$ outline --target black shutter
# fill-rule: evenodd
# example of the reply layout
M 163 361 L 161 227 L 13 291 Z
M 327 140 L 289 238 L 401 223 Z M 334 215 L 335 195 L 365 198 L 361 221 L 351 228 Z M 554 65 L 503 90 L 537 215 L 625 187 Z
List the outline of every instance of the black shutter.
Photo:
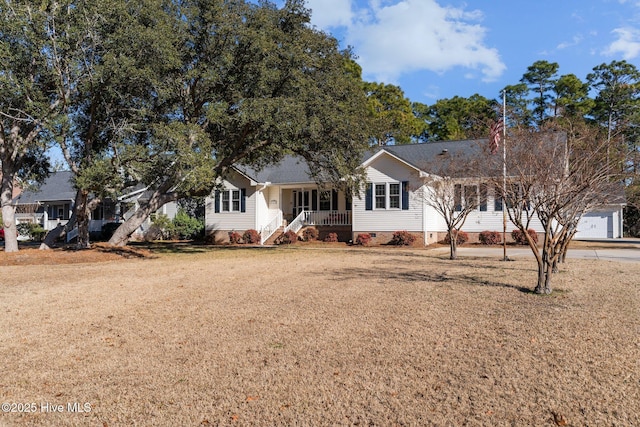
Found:
M 409 208 L 409 192 L 408 188 L 409 182 L 407 181 L 403 181 L 402 184 L 402 210 L 408 210 Z
M 334 188 L 332 191 L 332 210 L 338 210 L 338 193 Z
M 313 211 L 317 211 L 318 209 L 318 191 L 316 190 L 312 190 L 311 195 L 311 210 Z
M 365 200 L 365 209 L 368 210 L 372 210 L 373 208 L 373 184 L 371 183 L 367 183 L 366 189 Z
M 214 205 L 215 213 L 220 213 L 220 192 L 219 190 L 215 190 Z
M 242 212 L 246 212 L 246 189 L 244 188 L 243 187 L 240 191 L 240 211 Z

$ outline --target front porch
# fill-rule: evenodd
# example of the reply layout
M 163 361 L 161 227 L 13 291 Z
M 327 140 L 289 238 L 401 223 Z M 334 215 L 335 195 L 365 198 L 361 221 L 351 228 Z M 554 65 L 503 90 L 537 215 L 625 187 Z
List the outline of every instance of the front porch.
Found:
M 295 219 L 284 228 L 284 232 L 291 231 L 298 233 L 303 227 L 315 227 L 320 233 L 319 239 L 323 240 L 326 235 L 333 232 L 339 236 L 339 240 L 348 240 L 351 234 L 352 218 L 351 211 L 302 211 Z
M 288 185 L 286 186 L 272 186 L 263 191 L 260 199 L 264 198 L 263 207 L 258 206 L 258 211 L 268 212 L 268 220 L 262 223 L 258 230 L 261 234 L 263 244 L 267 243 L 283 232 L 292 231 L 298 234 L 304 227 L 313 227 L 319 230 L 321 240 L 329 233 L 334 232 L 340 236 L 340 240 L 349 241 L 351 234 L 352 222 L 351 199 L 344 192 L 333 189 L 322 189 L 315 186 L 308 186 Z
M 335 233 L 338 237 L 339 241 L 347 241 L 351 240 L 352 230 L 352 216 L 351 211 L 339 211 L 303 211 L 290 222 L 283 221 L 281 214 L 268 225 L 262 228 L 260 231 L 262 237 L 261 244 L 268 244 L 273 242 L 275 238 L 282 233 L 292 231 L 297 234 L 305 228 L 310 227 L 317 228 L 319 235 L 318 240 L 324 240 L 329 233 Z M 276 224 L 283 224 L 277 227 Z

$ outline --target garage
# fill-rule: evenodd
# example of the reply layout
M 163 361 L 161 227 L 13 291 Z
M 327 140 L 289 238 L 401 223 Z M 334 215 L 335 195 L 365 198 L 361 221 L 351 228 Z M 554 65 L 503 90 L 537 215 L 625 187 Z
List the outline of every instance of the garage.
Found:
M 610 238 L 614 238 L 614 213 L 610 211 L 603 212 L 591 212 L 584 215 L 578 225 L 578 230 L 575 236 L 576 239 L 587 239 Z

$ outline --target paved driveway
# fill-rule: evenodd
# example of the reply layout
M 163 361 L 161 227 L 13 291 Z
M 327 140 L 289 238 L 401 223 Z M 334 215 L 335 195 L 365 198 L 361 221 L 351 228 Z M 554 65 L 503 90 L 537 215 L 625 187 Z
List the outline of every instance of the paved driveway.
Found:
M 613 247 L 609 248 L 583 249 L 569 249 L 567 256 L 570 258 L 577 258 L 603 260 L 622 262 L 640 262 L 640 245 L 633 247 L 617 248 Z M 458 247 L 458 256 L 494 257 L 501 260 L 503 256 L 503 249 L 498 247 L 482 248 L 484 247 L 473 246 L 475 247 Z M 527 257 L 534 257 L 530 248 L 526 247 L 521 248 L 507 247 L 507 256 L 510 258 Z M 434 250 L 449 253 L 449 247 L 441 247 Z

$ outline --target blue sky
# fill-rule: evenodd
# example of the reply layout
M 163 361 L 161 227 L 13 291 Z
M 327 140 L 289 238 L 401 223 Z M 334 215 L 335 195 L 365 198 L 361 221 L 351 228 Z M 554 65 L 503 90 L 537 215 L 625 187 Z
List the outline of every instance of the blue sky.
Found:
M 336 37 L 344 48 L 351 45 L 362 67 L 364 80 L 399 85 L 411 101 L 433 104 L 436 100 L 456 96 L 468 97 L 476 93 L 489 98 L 500 99 L 500 90 L 507 85 L 518 83 L 528 66 L 539 60 L 559 63 L 559 75 L 574 74 L 583 81 L 596 65 L 624 59 L 640 68 L 640 0 L 466 0 L 307 0 L 307 5 L 312 11 L 312 24 Z

